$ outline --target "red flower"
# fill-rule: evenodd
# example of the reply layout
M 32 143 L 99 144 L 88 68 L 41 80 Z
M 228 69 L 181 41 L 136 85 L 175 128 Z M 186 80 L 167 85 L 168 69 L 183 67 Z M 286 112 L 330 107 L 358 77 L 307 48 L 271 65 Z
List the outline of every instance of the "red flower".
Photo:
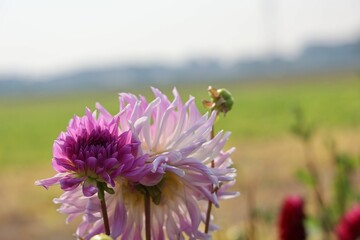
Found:
M 298 196 L 288 196 L 284 201 L 282 207 L 279 217 L 278 222 L 279 240 L 306 240 L 306 234 L 304 226 L 304 222 L 305 216 L 303 208 L 304 208 L 304 202 L 302 198 Z
M 338 240 L 355 240 L 359 238 L 360 236 L 360 205 L 357 205 L 350 210 L 346 213 L 343 216 L 336 228 L 336 233 Z

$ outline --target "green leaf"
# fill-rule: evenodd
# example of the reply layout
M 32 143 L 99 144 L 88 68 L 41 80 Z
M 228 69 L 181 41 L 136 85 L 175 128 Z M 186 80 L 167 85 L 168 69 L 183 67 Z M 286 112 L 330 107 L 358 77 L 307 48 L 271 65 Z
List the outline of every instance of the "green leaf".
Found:
M 161 182 L 154 186 L 146 186 L 139 184 L 138 184 L 134 187 L 143 194 L 145 194 L 144 195 L 148 193 L 150 196 L 152 200 L 152 201 L 155 205 L 159 205 L 161 200 L 162 193 L 161 192 L 161 187 L 163 183 L 163 181 L 159 181 Z
M 150 195 L 150 196 L 152 200 L 155 205 L 159 205 L 161 200 L 162 192 L 161 194 L 161 189 L 156 185 L 154 186 L 147 187 L 147 190 Z
M 105 186 L 104 191 L 105 191 L 110 194 L 114 194 L 115 192 L 113 188 L 109 188 L 108 186 Z

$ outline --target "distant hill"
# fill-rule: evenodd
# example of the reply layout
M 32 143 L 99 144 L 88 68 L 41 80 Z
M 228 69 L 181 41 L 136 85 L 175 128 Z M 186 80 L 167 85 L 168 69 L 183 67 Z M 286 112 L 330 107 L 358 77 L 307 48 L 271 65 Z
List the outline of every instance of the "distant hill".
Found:
M 164 64 L 136 65 L 117 65 L 101 68 L 95 68 L 76 71 L 57 75 L 57 76 L 46 78 L 22 76 L 0 76 L 0 95 L 14 94 L 28 92 L 53 92 L 72 91 L 92 89 L 105 89 L 117 87 L 136 86 L 140 84 L 176 84 L 180 82 L 207 81 L 245 80 L 252 78 L 265 78 L 284 75 L 294 75 L 314 73 L 343 70 L 360 70 L 360 39 L 354 42 L 337 45 L 315 44 L 308 45 L 297 58 L 291 61 L 281 57 L 282 56 L 263 59 L 239 59 L 229 66 L 223 66 L 216 60 L 212 59 L 192 60 L 180 66 L 171 66 Z

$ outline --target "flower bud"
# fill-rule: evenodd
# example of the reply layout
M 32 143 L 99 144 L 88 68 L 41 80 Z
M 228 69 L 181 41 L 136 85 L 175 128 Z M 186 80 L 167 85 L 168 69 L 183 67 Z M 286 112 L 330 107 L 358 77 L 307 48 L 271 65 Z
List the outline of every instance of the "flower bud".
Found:
M 218 112 L 222 112 L 225 114 L 229 111 L 230 111 L 233 105 L 234 101 L 234 100 L 231 94 L 228 90 L 223 88 L 219 89 L 214 88 L 210 86 L 209 86 L 208 90 L 211 98 L 211 101 L 205 100 L 203 102 L 204 107 L 208 109 L 214 110 Z
M 359 239 L 360 235 L 360 205 L 357 205 L 344 214 L 337 226 L 335 232 L 338 240 L 354 240 Z
M 283 202 L 281 210 L 278 221 L 278 225 L 279 237 L 280 240 L 306 240 L 306 233 L 304 223 L 305 218 L 304 209 L 304 202 L 302 198 L 298 196 L 288 196 Z
M 99 234 L 94 236 L 89 240 L 113 240 L 113 238 L 105 234 Z

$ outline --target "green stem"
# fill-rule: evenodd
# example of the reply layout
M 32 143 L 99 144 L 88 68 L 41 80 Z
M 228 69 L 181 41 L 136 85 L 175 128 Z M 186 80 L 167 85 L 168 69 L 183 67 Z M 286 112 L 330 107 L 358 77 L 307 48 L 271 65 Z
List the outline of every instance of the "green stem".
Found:
M 315 196 L 319 213 L 320 215 L 320 223 L 323 230 L 324 235 L 323 238 L 324 240 L 329 239 L 330 236 L 332 231 L 332 227 L 331 220 L 329 216 L 328 212 L 323 196 L 323 192 L 321 187 L 319 174 L 316 166 L 312 158 L 312 150 L 311 145 L 308 141 L 304 141 L 303 147 L 304 151 L 305 161 L 306 159 L 306 166 L 310 174 L 314 180 L 314 184 L 313 189 Z
M 208 233 L 209 229 L 211 215 L 212 207 L 212 203 L 209 199 L 208 203 L 207 214 L 206 212 L 205 228 L 204 233 Z M 212 127 L 211 135 L 211 139 L 213 139 L 215 134 L 214 125 Z M 215 163 L 213 159 L 211 162 L 211 168 L 213 168 L 215 167 Z M 214 187 L 215 186 L 211 185 L 211 192 L 214 192 Z
M 144 202 L 145 210 L 145 234 L 146 240 L 151 240 L 151 230 L 150 207 L 150 195 L 148 191 L 146 190 Z
M 105 198 L 105 192 L 104 187 L 102 183 L 98 182 L 97 184 L 98 190 L 98 197 L 100 201 L 101 205 L 102 215 L 103 218 L 105 231 L 106 235 L 110 236 L 110 229 L 109 222 L 108 218 L 107 209 Z

